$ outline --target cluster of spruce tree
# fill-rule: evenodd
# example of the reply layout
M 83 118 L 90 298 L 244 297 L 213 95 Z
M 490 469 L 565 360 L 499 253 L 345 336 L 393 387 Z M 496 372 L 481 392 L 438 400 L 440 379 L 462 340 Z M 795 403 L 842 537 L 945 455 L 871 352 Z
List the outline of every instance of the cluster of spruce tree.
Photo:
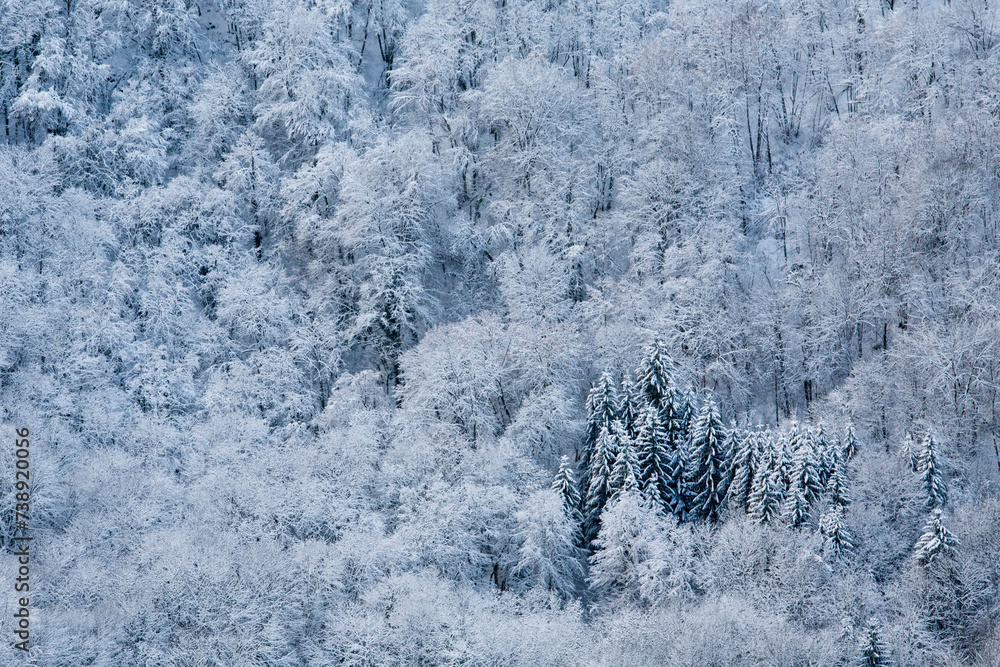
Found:
M 679 388 L 674 380 L 673 363 L 661 340 L 651 343 L 633 380 L 626 376 L 618 384 L 607 371 L 591 390 L 587 402 L 587 426 L 580 459 L 579 487 L 574 482 L 568 459 L 564 459 L 554 486 L 581 523 L 583 544 L 592 545 L 599 534 L 605 509 L 625 492 L 637 491 L 647 506 L 682 521 L 718 522 L 725 511 L 743 511 L 759 523 L 784 520 L 791 529 L 810 525 L 819 529 L 835 554 L 854 545 L 843 523 L 844 508 L 850 503 L 846 467 L 857 451 L 857 440 L 851 427 L 843 439 L 830 438 L 822 424 L 814 426 L 794 422 L 780 432 L 761 426 L 725 426 L 714 398 Z M 942 483 L 938 480 L 929 483 L 935 489 Z

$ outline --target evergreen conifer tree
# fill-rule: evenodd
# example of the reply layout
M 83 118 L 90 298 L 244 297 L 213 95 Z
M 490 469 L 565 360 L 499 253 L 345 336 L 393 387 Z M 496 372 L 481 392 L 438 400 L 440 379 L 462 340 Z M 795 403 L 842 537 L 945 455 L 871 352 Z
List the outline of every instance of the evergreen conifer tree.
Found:
M 584 515 L 583 536 L 586 544 L 596 537 L 600 527 L 600 515 L 612 493 L 612 473 L 618 454 L 619 444 L 618 437 L 620 430 L 613 421 L 608 427 L 602 427 L 590 458 L 590 466 L 587 477 L 588 481 L 588 489 L 584 504 Z
M 666 461 L 664 487 L 665 502 L 668 510 L 673 513 L 678 520 L 685 520 L 689 514 L 688 479 L 687 474 L 689 457 L 686 439 L 677 438 L 667 451 L 665 457 Z
M 812 504 L 818 501 L 823 489 L 823 485 L 819 471 L 815 441 L 809 429 L 800 429 L 792 441 L 792 459 L 789 474 L 789 494 L 792 495 L 800 490 L 807 504 Z
M 688 514 L 687 480 L 686 476 L 688 457 L 688 444 L 687 415 L 690 411 L 690 404 L 685 401 L 676 389 L 671 388 L 664 398 L 662 408 L 658 410 L 658 419 L 663 435 L 662 445 L 664 468 L 663 496 L 666 508 L 682 521 Z
M 959 543 L 958 539 L 943 525 L 942 514 L 940 508 L 935 508 L 924 527 L 922 533 L 915 546 L 914 558 L 919 565 L 927 568 L 939 555 L 951 553 Z
M 759 426 L 754 430 L 750 430 L 739 439 L 733 459 L 733 478 L 729 488 L 729 496 L 734 504 L 748 513 L 750 499 L 753 489 L 757 466 L 761 456 L 760 448 L 761 436 L 761 430 Z
M 647 350 L 642 363 L 637 370 L 637 393 L 644 402 L 659 412 L 664 411 L 669 404 L 676 403 L 676 391 L 672 378 L 672 368 L 673 364 L 660 338 L 655 338 Z
M 723 502 L 728 497 L 729 491 L 735 475 L 734 458 L 742 440 L 742 434 L 738 429 L 734 419 L 726 430 L 723 442 L 723 457 L 725 462 L 725 466 L 722 479 L 722 484 L 724 489 Z
M 931 434 L 927 434 L 919 464 L 924 490 L 926 495 L 925 504 L 927 509 L 943 508 L 947 501 L 947 490 L 940 464 L 937 451 L 937 444 Z
M 880 627 L 875 618 L 869 620 L 867 629 L 865 635 L 862 640 L 861 647 L 862 660 L 860 664 L 864 667 L 885 667 L 891 664 L 888 658 L 886 649 L 880 638 Z
M 851 535 L 843 522 L 843 506 L 833 504 L 821 517 L 819 525 L 820 531 L 824 538 L 826 546 L 832 550 L 835 555 L 852 550 L 854 545 Z
M 839 455 L 826 432 L 824 425 L 821 423 L 814 429 L 810 429 L 812 442 L 815 451 L 817 467 L 821 488 L 825 488 L 834 465 L 834 461 Z
M 639 463 L 633 440 L 624 431 L 624 427 L 620 426 L 620 422 L 614 422 L 612 428 L 619 431 L 617 439 L 619 445 L 617 455 L 611 471 L 610 494 L 609 501 L 615 499 L 622 493 L 629 491 L 639 491 L 638 477 Z
M 678 400 L 681 430 L 689 439 L 699 413 L 697 395 L 689 391 L 683 397 L 679 396 Z
M 762 439 L 760 455 L 757 462 L 752 489 L 748 502 L 748 512 L 758 523 L 769 523 L 780 511 L 784 496 L 785 487 L 782 480 L 781 472 L 778 466 L 778 443 L 774 442 L 770 432 L 765 432 Z
M 839 507 L 845 507 L 851 503 L 851 499 L 848 494 L 847 483 L 843 473 L 844 464 L 839 459 L 835 459 L 833 465 L 831 473 L 827 483 L 826 492 L 832 504 Z
M 911 433 L 907 432 L 904 437 L 904 440 L 900 450 L 900 454 L 911 471 L 917 473 L 921 472 L 921 454 L 917 451 L 917 447 L 913 440 Z
M 621 422 L 624 427 L 625 433 L 629 438 L 635 438 L 639 427 L 639 413 L 641 409 L 641 398 L 637 394 L 635 386 L 626 376 L 622 378 L 620 392 L 620 401 L 617 413 L 617 417 Z
M 810 505 L 801 486 L 793 485 L 788 491 L 785 501 L 785 506 L 784 513 L 789 527 L 794 528 L 799 528 L 808 520 Z
M 763 469 L 759 472 L 750 501 L 750 512 L 752 517 L 760 523 L 769 523 L 780 511 L 784 496 L 780 472 L 776 470 L 767 471 Z
M 638 461 L 638 480 L 640 489 L 652 506 L 660 510 L 666 510 L 667 484 L 667 477 L 665 455 L 663 444 L 665 439 L 653 407 L 646 407 L 641 414 L 636 441 L 636 450 Z
M 615 390 L 615 385 L 609 373 L 605 372 L 591 390 L 588 396 L 586 404 L 587 414 L 587 421 L 583 444 L 580 464 L 581 474 L 579 487 L 581 491 L 581 509 L 586 520 L 588 514 L 586 505 L 589 500 L 589 491 L 591 484 L 590 474 L 593 468 L 592 462 L 597 446 L 597 442 L 602 431 L 609 431 L 611 424 L 617 417 L 618 401 Z
M 856 454 L 858 447 L 858 442 L 854 432 L 853 426 L 851 423 L 848 427 L 844 441 L 841 448 L 841 460 L 846 463 L 852 461 Z
M 716 405 L 709 397 L 700 411 L 691 433 L 691 441 L 689 447 L 691 453 L 689 482 L 691 486 L 691 515 L 715 522 L 719 517 L 719 511 L 725 498 L 727 473 L 730 463 L 724 448 L 726 436 Z
M 569 517 L 578 516 L 580 501 L 580 495 L 577 487 L 573 470 L 574 466 L 567 455 L 563 455 L 560 460 L 560 464 L 559 469 L 553 481 L 551 488 L 559 494 L 563 502 L 565 511 Z

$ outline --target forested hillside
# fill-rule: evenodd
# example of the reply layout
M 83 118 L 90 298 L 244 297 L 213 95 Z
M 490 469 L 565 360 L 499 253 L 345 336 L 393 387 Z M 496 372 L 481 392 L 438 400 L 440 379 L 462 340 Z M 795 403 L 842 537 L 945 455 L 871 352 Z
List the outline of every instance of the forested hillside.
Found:
M 55 666 L 580 665 L 997 667 L 1000 655 L 1000 7 L 985 0 L 3 0 L 0 6 L 0 418 L 1 663 Z M 28 656 L 11 646 L 15 572 L 15 427 L 31 429 L 31 647 Z

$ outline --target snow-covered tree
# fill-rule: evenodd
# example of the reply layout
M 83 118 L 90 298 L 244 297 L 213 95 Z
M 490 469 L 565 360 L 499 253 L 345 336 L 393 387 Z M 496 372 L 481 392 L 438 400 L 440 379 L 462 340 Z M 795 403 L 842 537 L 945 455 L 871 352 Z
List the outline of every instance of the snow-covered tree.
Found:
M 653 408 L 647 407 L 639 415 L 639 425 L 635 443 L 638 461 L 638 476 L 639 488 L 653 507 L 668 510 L 667 501 L 668 488 L 666 455 L 664 449 L 664 434 L 660 428 L 657 414 Z
M 845 437 L 842 444 L 842 460 L 845 462 L 849 462 L 854 458 L 857 453 L 858 447 L 858 441 L 855 435 L 853 424 L 849 424 Z
M 732 461 L 733 478 L 728 490 L 728 494 L 735 506 L 749 512 L 750 500 L 757 477 L 760 472 L 757 467 L 761 462 L 763 446 L 761 440 L 765 437 L 762 431 L 762 426 L 755 429 L 748 429 L 738 441 Z
M 937 449 L 937 444 L 932 435 L 928 434 L 924 442 L 919 463 L 919 468 L 925 494 L 925 507 L 930 510 L 943 508 L 947 502 L 948 496 L 942 468 Z
M 591 390 L 587 398 L 586 405 L 587 418 L 585 435 L 582 448 L 582 465 L 585 470 L 589 467 L 590 453 L 602 429 L 609 429 L 612 422 L 618 418 L 618 398 L 613 380 L 609 372 L 604 372 Z
M 677 391 L 673 381 L 673 362 L 670 358 L 663 343 L 660 338 L 656 337 L 647 349 L 642 362 L 636 372 L 636 380 L 637 390 L 647 404 L 662 414 L 672 411 L 676 411 L 677 397 Z M 672 418 L 665 415 L 665 419 Z
M 885 667 L 892 664 L 888 656 L 888 652 L 881 638 L 881 625 L 875 618 L 871 618 L 868 622 L 866 630 L 860 642 L 861 662 L 862 667 Z
M 755 479 L 753 490 L 750 497 L 749 506 L 750 515 L 759 523 L 767 523 L 773 520 L 780 512 L 785 496 L 785 487 L 779 470 L 763 466 Z
M 576 483 L 574 471 L 574 466 L 567 455 L 563 455 L 560 460 L 559 468 L 551 486 L 552 490 L 556 491 L 563 500 L 564 508 L 568 516 L 575 516 L 579 513 L 580 499 L 580 494 Z
M 914 559 L 921 567 L 927 567 L 938 557 L 952 553 L 959 544 L 958 539 L 944 526 L 941 509 L 936 507 L 931 513 L 920 537 L 914 547 Z
M 514 574 L 525 578 L 529 586 L 535 586 L 567 596 L 574 592 L 583 573 L 578 545 L 579 537 L 577 524 L 565 513 L 565 503 L 556 491 L 542 490 L 530 494 L 515 515 L 517 526 L 517 536 L 520 542 L 518 562 L 513 570 Z
M 704 403 L 692 428 L 689 447 L 690 455 L 688 478 L 691 498 L 689 512 L 694 517 L 713 521 L 717 521 L 727 491 L 726 482 L 730 465 L 729 452 L 725 451 L 726 433 L 722 425 L 716 405 L 709 397 Z
M 642 407 L 640 403 L 640 399 L 635 390 L 635 386 L 627 376 L 622 378 L 620 391 L 619 393 L 620 399 L 617 414 L 625 429 L 625 433 L 631 438 L 635 438 L 639 429 L 640 413 Z
M 853 550 L 855 546 L 850 532 L 844 524 L 844 511 L 842 506 L 834 504 L 821 516 L 819 523 L 820 532 L 824 538 L 824 544 L 836 555 Z
M 588 486 L 584 504 L 583 536 L 585 543 L 590 543 L 595 539 L 600 528 L 601 518 L 605 505 L 614 493 L 613 474 L 621 445 L 619 438 L 621 428 L 617 422 L 613 422 L 607 427 L 602 427 L 589 458 L 587 476 Z
M 617 435 L 618 451 L 611 472 L 610 486 L 612 495 L 608 500 L 613 500 L 623 493 L 640 490 L 639 477 L 639 459 L 637 454 L 635 441 L 628 436 L 620 422 L 615 422 L 612 427 L 618 431 Z
M 789 526 L 797 529 L 808 519 L 811 509 L 818 500 L 822 492 L 823 486 L 818 469 L 815 441 L 809 428 L 794 430 L 792 436 L 793 457 L 789 473 L 789 480 L 785 503 L 785 512 Z
M 851 499 L 848 492 L 848 487 L 847 480 L 843 472 L 845 465 L 843 462 L 835 460 L 826 488 L 826 495 L 832 504 L 841 508 L 845 507 L 851 503 Z
M 686 599 L 692 595 L 695 584 L 692 559 L 693 547 L 691 537 L 672 516 L 661 514 L 644 502 L 640 494 L 634 490 L 623 494 L 608 506 L 603 516 L 600 534 L 595 542 L 597 548 L 592 555 L 589 582 L 592 591 L 610 600 L 633 602 L 646 606 L 658 604 L 667 599 Z

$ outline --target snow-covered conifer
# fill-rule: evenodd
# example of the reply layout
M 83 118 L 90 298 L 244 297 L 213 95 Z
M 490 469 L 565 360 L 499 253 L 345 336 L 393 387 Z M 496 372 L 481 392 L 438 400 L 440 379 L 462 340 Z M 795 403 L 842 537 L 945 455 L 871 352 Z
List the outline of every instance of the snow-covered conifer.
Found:
M 753 488 L 748 503 L 750 515 L 759 523 L 768 523 L 780 512 L 785 490 L 780 470 L 775 466 L 775 457 L 773 451 L 763 456 L 757 470 L 754 480 Z
M 666 457 L 663 446 L 664 440 L 664 434 L 660 428 L 655 410 L 651 407 L 647 407 L 641 412 L 635 445 L 638 461 L 638 480 L 640 489 L 655 507 L 661 509 L 667 509 L 665 502 L 667 491 Z
M 563 455 L 560 460 L 560 464 L 559 469 L 553 481 L 551 488 L 559 494 L 563 501 L 565 510 L 570 517 L 578 514 L 580 502 L 580 494 L 576 482 L 574 472 L 574 466 L 567 455 Z
M 688 477 L 690 488 L 691 504 L 690 511 L 693 516 L 716 522 L 725 497 L 727 473 L 730 463 L 725 450 L 726 432 L 722 425 L 716 405 L 712 399 L 708 398 L 701 409 L 692 430 L 689 448 L 691 456 L 689 463 L 690 469 Z
M 607 427 L 602 427 L 597 439 L 589 462 L 590 464 L 587 476 L 588 488 L 584 503 L 584 514 L 583 535 L 586 543 L 596 537 L 600 524 L 600 515 L 612 493 L 612 472 L 619 450 L 618 434 L 619 430 L 613 423 Z
M 948 498 L 947 489 L 937 449 L 937 444 L 932 435 L 928 434 L 924 442 L 923 450 L 921 454 L 919 466 L 925 494 L 925 508 L 930 509 L 945 507 Z
M 634 442 L 624 431 L 624 427 L 617 421 L 613 423 L 612 428 L 619 431 L 617 434 L 618 450 L 611 472 L 610 488 L 611 494 L 609 499 L 615 499 L 622 493 L 639 489 L 638 475 L 639 471 L 639 463 Z
M 591 390 L 586 401 L 587 418 L 585 435 L 583 441 L 580 466 L 582 472 L 580 480 L 581 502 L 586 504 L 589 498 L 588 494 L 591 484 L 590 474 L 594 466 L 592 462 L 597 447 L 597 443 L 602 431 L 609 431 L 611 424 L 617 417 L 618 403 L 614 382 L 609 372 L 605 372 Z M 584 511 L 586 516 L 586 507 L 582 507 Z
M 798 485 L 793 485 L 788 490 L 785 500 L 784 514 L 789 527 L 794 528 L 800 528 L 808 519 L 810 511 L 810 504 L 806 498 L 803 488 Z
M 818 501 L 823 489 L 823 485 L 819 471 L 815 441 L 808 429 L 800 429 L 792 441 L 792 459 L 789 474 L 789 494 L 800 492 L 807 503 L 812 504 Z
M 620 400 L 617 413 L 617 417 L 621 422 L 625 430 L 625 434 L 631 438 L 635 438 L 638 428 L 639 413 L 641 409 L 640 403 L 641 399 L 637 394 L 635 386 L 627 377 L 623 377 L 619 394 Z
M 735 506 L 747 511 L 749 510 L 749 504 L 757 471 L 755 470 L 760 458 L 761 426 L 756 429 L 749 429 L 738 441 L 732 464 L 733 478 L 728 491 L 729 496 Z
M 862 658 L 861 663 L 861 667 L 886 667 L 892 663 L 889 660 L 886 648 L 883 643 L 880 636 L 881 628 L 878 622 L 875 618 L 871 618 L 868 623 L 865 634 L 861 641 L 861 654 Z
M 838 505 L 831 505 L 820 519 L 819 526 L 820 531 L 824 538 L 825 544 L 835 555 L 852 550 L 855 546 L 850 532 L 843 523 L 843 507 Z
M 859 444 L 854 432 L 853 424 L 849 424 L 841 449 L 842 457 L 841 457 L 844 462 L 850 462 L 856 455 Z
M 927 567 L 939 556 L 951 553 L 960 542 L 943 524 L 942 513 L 939 508 L 934 508 L 914 548 L 914 559 L 920 566 Z
M 845 464 L 839 460 L 835 460 L 832 469 L 826 488 L 826 494 L 832 504 L 841 507 L 845 507 L 850 504 L 851 499 L 848 493 L 847 482 L 843 470 Z
M 673 383 L 672 374 L 673 363 L 662 342 L 659 338 L 655 338 L 647 349 L 642 363 L 636 371 L 638 392 L 647 405 L 652 407 L 659 412 L 666 410 L 668 406 L 676 402 L 676 390 Z

